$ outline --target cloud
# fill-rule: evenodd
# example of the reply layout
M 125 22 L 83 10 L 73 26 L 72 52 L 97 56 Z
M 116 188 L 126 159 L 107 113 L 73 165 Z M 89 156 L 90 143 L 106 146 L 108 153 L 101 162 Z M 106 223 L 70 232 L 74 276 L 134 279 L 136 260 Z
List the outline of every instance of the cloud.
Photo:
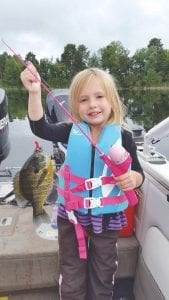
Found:
M 24 56 L 31 50 L 38 58 L 46 57 L 51 58 L 58 58 L 61 54 L 68 43 L 72 43 L 77 45 L 84 44 L 92 54 L 101 48 L 106 46 L 113 41 L 121 41 L 124 47 L 133 53 L 137 49 L 146 47 L 150 39 L 154 37 L 161 38 L 162 42 L 166 48 L 169 47 L 168 33 L 169 21 L 169 4 L 167 0 L 136 0 L 80 0 L 28 0 L 30 1 L 18 0 L 13 1 L 7 0 L 1 5 L 0 16 L 1 23 L 0 30 L 0 37 L 4 39 L 8 43 L 20 54 Z M 1 42 L 0 53 L 8 50 Z

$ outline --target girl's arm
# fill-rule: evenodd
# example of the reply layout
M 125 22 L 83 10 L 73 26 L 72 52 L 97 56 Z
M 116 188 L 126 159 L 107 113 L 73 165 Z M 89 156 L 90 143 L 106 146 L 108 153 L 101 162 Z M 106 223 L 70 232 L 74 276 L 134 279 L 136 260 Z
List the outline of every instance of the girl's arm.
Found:
M 43 114 L 43 108 L 41 98 L 41 87 L 40 83 L 37 79 L 36 77 L 38 77 L 40 81 L 40 77 L 36 69 L 32 63 L 30 62 L 29 61 L 27 67 L 21 74 L 21 80 L 24 86 L 28 91 L 29 92 L 28 105 L 28 113 L 30 120 L 35 121 L 39 120 L 42 118 Z M 34 75 L 35 73 L 35 77 Z
M 66 123 L 66 122 L 58 124 L 49 124 L 45 118 L 41 99 L 41 90 L 40 77 L 36 69 L 32 63 L 28 62 L 27 68 L 21 73 L 21 80 L 24 86 L 28 91 L 29 92 L 28 105 L 28 113 L 30 125 L 32 132 L 37 136 L 46 140 L 51 141 L 55 143 L 60 142 L 67 143 L 72 125 L 72 123 Z

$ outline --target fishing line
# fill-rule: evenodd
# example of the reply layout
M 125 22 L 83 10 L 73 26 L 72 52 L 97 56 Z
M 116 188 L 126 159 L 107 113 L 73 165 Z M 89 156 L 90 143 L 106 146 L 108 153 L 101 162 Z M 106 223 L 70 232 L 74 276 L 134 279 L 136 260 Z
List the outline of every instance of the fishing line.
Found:
M 81 132 L 87 139 L 98 152 L 101 156 L 104 155 L 103 153 L 96 144 L 91 138 L 92 137 L 88 136 L 81 126 L 80 126 L 78 122 L 66 108 L 64 106 L 62 101 L 61 103 L 48 87 L 42 78 L 38 78 L 40 77 L 34 73 L 30 68 L 27 62 L 24 61 L 21 56 L 16 53 L 13 48 L 11 48 L 2 38 L 1 40 L 6 47 L 13 53 L 15 58 L 24 66 L 25 66 L 35 78 L 41 85 L 44 89 L 44 90 L 48 92 L 49 95 L 53 100 L 55 102 L 59 105 L 64 112 L 78 128 Z

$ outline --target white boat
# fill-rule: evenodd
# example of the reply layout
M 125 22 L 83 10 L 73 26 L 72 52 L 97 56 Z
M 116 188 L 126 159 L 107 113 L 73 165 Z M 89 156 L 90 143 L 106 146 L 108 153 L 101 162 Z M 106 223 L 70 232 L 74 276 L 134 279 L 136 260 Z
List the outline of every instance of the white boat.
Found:
M 144 135 L 144 139 L 143 148 L 139 148 L 138 152 L 138 156 L 145 173 L 145 181 L 139 192 L 140 200 L 135 212 L 135 228 L 132 234 L 127 237 L 120 237 L 118 242 L 119 262 L 113 299 L 144 300 L 169 300 L 169 290 L 168 286 L 169 280 L 169 161 L 160 153 L 156 151 L 155 142 L 169 135 L 169 117 L 157 125 Z M 59 299 L 57 294 L 58 288 L 58 282 L 57 278 L 58 270 L 58 245 L 57 240 L 54 241 L 40 238 L 35 232 L 35 228 L 32 222 L 32 207 L 22 208 L 10 204 L 11 200 L 7 201 L 12 195 L 12 178 L 9 171 L 5 180 L 0 182 L 0 197 L 3 198 L 4 204 L 0 206 L 0 300 L 53 300 Z M 52 205 L 45 208 L 51 213 Z

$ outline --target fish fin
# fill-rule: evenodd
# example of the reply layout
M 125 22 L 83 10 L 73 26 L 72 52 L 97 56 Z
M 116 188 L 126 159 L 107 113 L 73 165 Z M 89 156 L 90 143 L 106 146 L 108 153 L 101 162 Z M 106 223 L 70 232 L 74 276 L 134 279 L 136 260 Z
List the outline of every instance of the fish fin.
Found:
M 48 194 L 46 199 L 45 204 L 50 204 L 48 205 L 54 204 L 56 203 L 58 196 L 57 190 L 58 180 L 58 175 L 55 173 L 54 172 L 53 179 L 53 184 L 50 191 L 49 190 L 49 194 Z
M 45 177 L 49 175 L 50 173 L 52 177 L 54 174 L 53 164 L 51 158 L 50 160 L 49 158 L 48 163 L 46 167 L 43 171 L 43 172 L 40 177 L 38 181 L 37 186 L 40 186 L 43 181 L 44 181 Z
M 19 174 L 21 173 L 17 172 L 14 177 L 13 180 L 13 186 L 15 194 L 16 195 L 20 195 L 20 191 L 19 178 Z
M 26 207 L 28 205 L 29 201 L 27 199 L 26 200 L 22 194 L 21 190 L 20 189 L 20 172 L 17 172 L 13 179 L 13 183 L 15 198 L 16 201 L 18 206 L 22 207 Z
M 38 181 L 37 186 L 41 185 L 41 184 L 44 180 L 48 172 L 47 168 L 46 170 L 45 168 L 44 170 Z
M 47 212 L 46 213 L 45 209 L 43 209 L 41 214 L 35 215 L 35 213 L 33 213 L 33 221 L 35 225 L 39 225 L 43 223 L 51 223 L 51 219 Z
M 51 159 L 49 159 L 48 167 L 48 171 L 52 174 L 54 175 L 55 172 L 54 169 L 53 163 Z
M 30 202 L 27 200 L 23 198 L 15 198 L 16 201 L 18 206 L 23 208 L 27 207 Z
M 41 225 L 36 228 L 36 233 L 39 237 L 47 240 L 51 240 L 54 241 L 58 240 L 58 228 L 53 228 L 51 224 L 43 223 Z

